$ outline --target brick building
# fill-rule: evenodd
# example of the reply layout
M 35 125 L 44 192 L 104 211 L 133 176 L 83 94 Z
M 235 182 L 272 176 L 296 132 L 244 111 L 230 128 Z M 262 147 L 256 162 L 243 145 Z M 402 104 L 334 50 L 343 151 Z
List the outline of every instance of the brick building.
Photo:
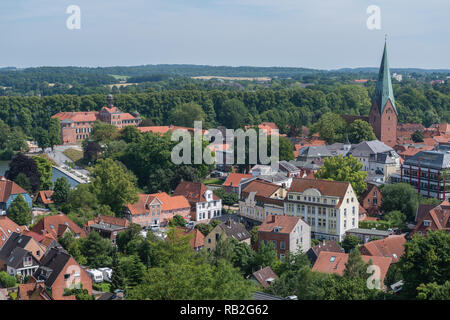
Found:
M 91 133 L 94 122 L 98 120 L 115 126 L 118 128 L 122 128 L 129 125 L 138 126 L 141 121 L 140 115 L 136 112 L 131 113 L 125 113 L 113 105 L 113 95 L 107 95 L 107 106 L 105 106 L 98 112 L 91 111 L 73 112 L 60 112 L 52 116 L 52 118 L 59 118 L 61 125 L 61 137 L 64 144 L 75 143 L 89 137 Z
M 56 300 L 74 300 L 74 296 L 64 296 L 64 290 L 74 288 L 80 286 L 88 291 L 88 294 L 92 294 L 92 280 L 86 272 L 71 255 L 60 249 L 56 248 L 51 248 L 41 260 L 41 265 L 34 274 L 28 283 L 37 282 L 42 282 L 51 294 L 52 298 Z
M 299 250 L 306 252 L 310 249 L 311 237 L 311 227 L 299 217 L 287 216 L 269 215 L 261 225 L 258 230 L 258 249 L 262 243 L 268 244 L 270 242 L 274 243 L 278 258 L 282 261 L 288 252 L 295 253 Z
M 385 44 L 376 87 L 372 102 L 372 106 L 369 115 L 369 122 L 373 128 L 376 137 L 387 145 L 392 147 L 397 144 L 397 126 L 398 120 L 397 118 L 398 114 L 395 103 L 387 54 L 387 48 Z
M 368 187 L 366 191 L 359 197 L 359 202 L 361 206 L 365 209 L 368 214 L 378 214 L 383 200 L 382 195 L 378 187 L 374 184 L 368 183 Z
M 137 202 L 133 204 L 127 204 L 125 207 L 125 216 L 130 222 L 138 224 L 143 228 L 165 226 L 168 222 L 171 219 L 176 215 L 182 216 L 185 220 L 190 221 L 191 219 L 191 205 L 185 197 L 181 195 L 176 195 L 170 196 L 166 193 L 162 192 L 163 193 L 147 194 L 140 194 Z

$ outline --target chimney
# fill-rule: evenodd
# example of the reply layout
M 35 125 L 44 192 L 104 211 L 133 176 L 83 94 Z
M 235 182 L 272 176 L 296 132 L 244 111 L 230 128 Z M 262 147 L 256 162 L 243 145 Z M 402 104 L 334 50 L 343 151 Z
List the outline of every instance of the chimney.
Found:
M 231 228 L 232 224 L 232 220 L 230 217 L 227 222 L 227 226 Z

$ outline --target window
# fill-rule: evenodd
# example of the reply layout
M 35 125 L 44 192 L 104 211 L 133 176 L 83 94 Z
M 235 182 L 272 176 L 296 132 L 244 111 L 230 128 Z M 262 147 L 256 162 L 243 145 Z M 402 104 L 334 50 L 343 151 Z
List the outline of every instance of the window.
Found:
M 337 257 L 333 256 L 330 258 L 330 262 L 334 262 L 336 258 Z
M 280 249 L 284 250 L 285 248 L 285 241 L 280 241 Z

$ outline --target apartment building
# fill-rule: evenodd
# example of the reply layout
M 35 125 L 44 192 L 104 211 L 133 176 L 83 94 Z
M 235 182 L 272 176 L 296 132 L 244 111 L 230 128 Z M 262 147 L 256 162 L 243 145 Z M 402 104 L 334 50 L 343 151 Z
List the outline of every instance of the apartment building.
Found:
M 329 240 L 342 241 L 347 230 L 358 227 L 359 213 L 359 203 L 355 192 L 349 182 L 294 178 L 291 186 L 288 191 L 284 203 L 284 210 L 287 215 L 296 216 L 300 217 L 311 226 L 311 235 L 317 239 L 325 239 Z

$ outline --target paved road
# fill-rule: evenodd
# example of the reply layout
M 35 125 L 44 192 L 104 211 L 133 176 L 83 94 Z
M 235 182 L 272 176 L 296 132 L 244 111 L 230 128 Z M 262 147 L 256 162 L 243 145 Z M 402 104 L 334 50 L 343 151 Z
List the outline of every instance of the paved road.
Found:
M 61 167 L 64 167 L 66 162 L 70 163 L 74 162 L 63 153 L 65 150 L 70 149 L 82 150 L 81 146 L 75 145 L 69 145 L 67 146 L 55 146 L 53 151 L 49 148 L 45 150 L 45 153 Z M 76 171 L 79 171 L 81 174 L 89 176 L 89 171 L 83 169 L 76 166 L 75 167 Z

